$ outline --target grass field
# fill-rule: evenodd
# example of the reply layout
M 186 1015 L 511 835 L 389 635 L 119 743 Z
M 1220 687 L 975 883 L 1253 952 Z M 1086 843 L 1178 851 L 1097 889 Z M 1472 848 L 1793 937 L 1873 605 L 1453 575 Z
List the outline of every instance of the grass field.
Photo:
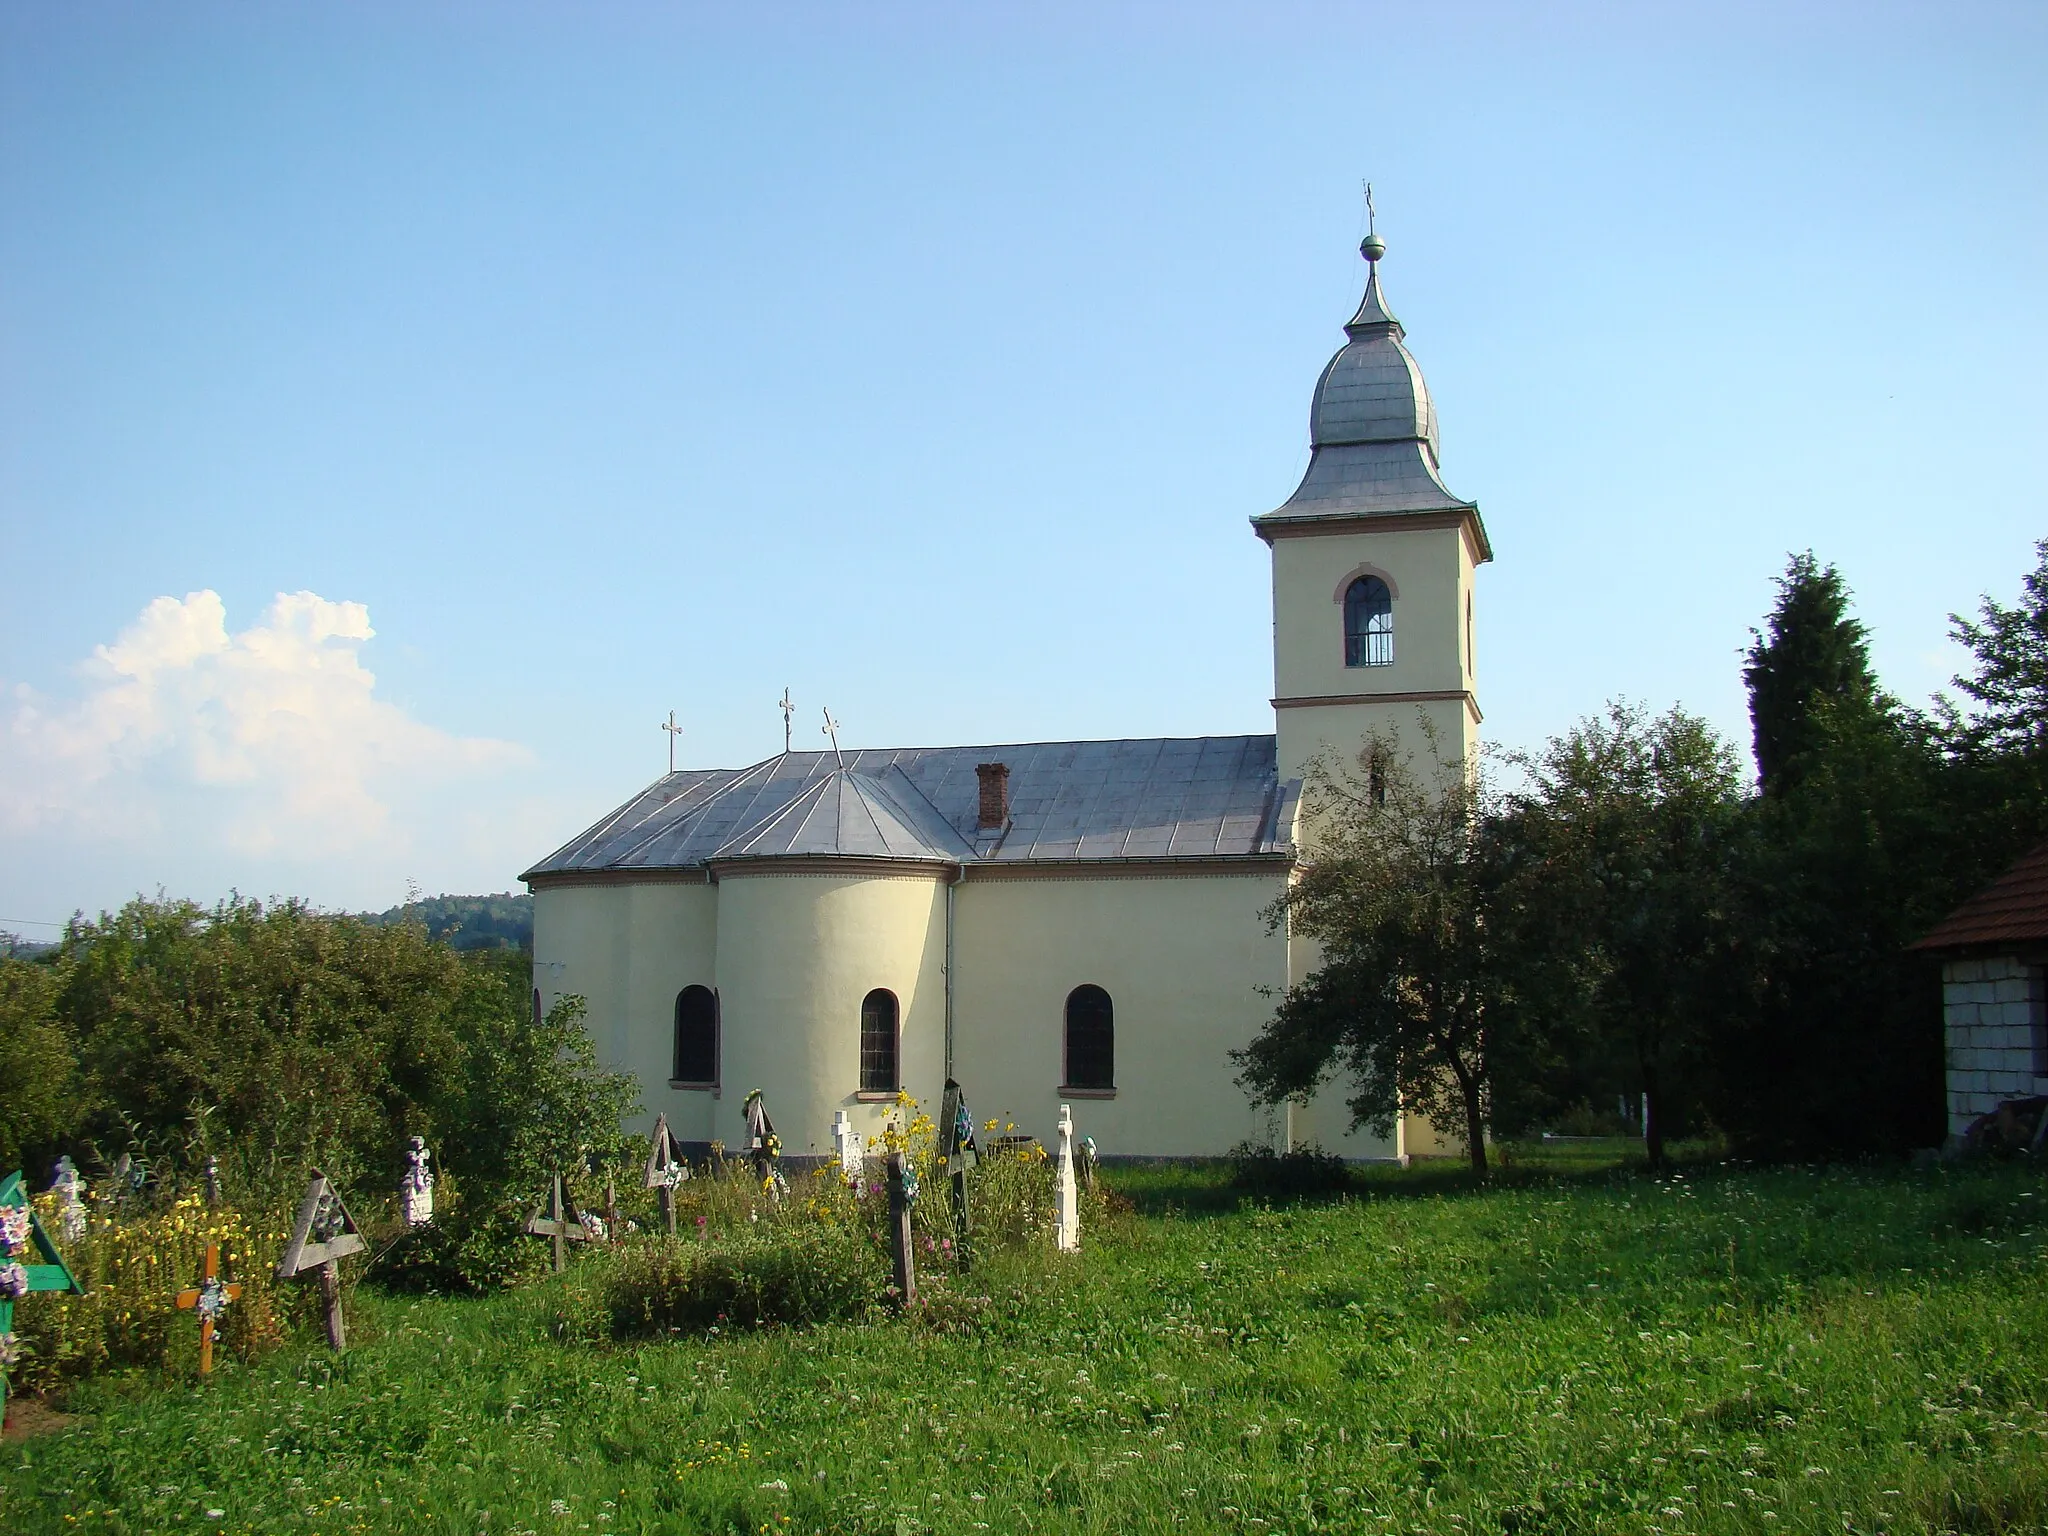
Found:
M 2048 1182 L 2025 1167 L 1754 1171 L 1698 1164 L 1666 1179 L 1599 1164 L 1613 1149 L 1577 1146 L 1523 1155 L 1484 1193 L 1446 1169 L 1364 1176 L 1348 1201 L 1280 1208 L 1240 1204 L 1214 1172 L 1147 1168 L 1115 1176 L 1136 1207 L 1063 1267 L 991 1264 L 926 1320 L 626 1347 L 578 1341 L 592 1274 L 484 1301 L 361 1298 L 361 1343 L 342 1360 L 301 1348 L 191 1387 L 103 1379 L 73 1393 L 70 1428 L 0 1449 L 0 1532 L 62 1531 L 739 1532 L 1660 1532 L 2048 1530 Z

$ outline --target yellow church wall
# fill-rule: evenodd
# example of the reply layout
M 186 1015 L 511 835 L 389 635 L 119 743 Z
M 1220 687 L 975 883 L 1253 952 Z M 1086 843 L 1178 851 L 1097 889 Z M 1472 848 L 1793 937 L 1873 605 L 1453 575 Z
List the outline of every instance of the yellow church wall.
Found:
M 1284 888 L 1284 872 L 1172 877 L 968 878 L 957 894 L 956 1070 L 978 1117 L 1003 1117 L 1051 1145 L 1061 1101 L 1071 1104 L 1078 1134 L 1092 1136 L 1102 1155 L 1219 1155 L 1241 1140 L 1268 1138 L 1272 1116 L 1251 1109 L 1227 1052 L 1248 1042 L 1270 1016 L 1274 1002 L 1255 988 L 1282 986 L 1287 978 L 1286 940 L 1268 932 L 1260 913 Z M 1114 1010 L 1116 1097 L 1061 1096 L 1065 1002 L 1072 989 L 1088 982 L 1107 990 Z
M 879 1135 L 891 1105 L 858 1099 L 861 1003 L 871 990 L 884 987 L 898 998 L 902 1085 L 936 1112 L 943 1079 L 945 884 L 933 875 L 778 874 L 727 869 L 716 886 L 720 906 L 716 971 L 721 1004 L 724 1093 L 715 1113 L 715 1136 L 729 1147 L 743 1146 L 742 1102 L 749 1089 L 760 1087 L 787 1154 L 830 1153 L 833 1112 L 844 1108 L 864 1135 Z
M 713 1093 L 703 1090 L 675 1090 L 668 1086 L 673 1060 L 674 1007 L 677 994 L 689 984 L 714 985 L 719 901 L 715 888 L 701 881 L 651 882 L 541 888 L 535 892 L 536 983 L 548 1005 L 560 994 L 581 993 L 588 1007 L 587 1025 L 603 1063 L 634 1074 L 640 1085 L 642 1114 L 634 1124 L 650 1127 L 655 1113 L 666 1113 L 672 1132 L 682 1140 L 703 1141 L 713 1136 Z
M 1473 602 L 1474 549 L 1461 526 L 1413 528 L 1379 526 L 1366 530 L 1271 539 L 1275 622 L 1275 698 L 1279 701 L 1393 695 L 1360 702 L 1317 706 L 1283 705 L 1276 710 L 1282 777 L 1296 777 L 1310 757 L 1327 745 L 1349 754 L 1373 725 L 1393 726 L 1404 738 L 1413 735 L 1418 705 L 1436 722 L 1447 755 L 1467 753 L 1477 742 L 1477 724 L 1461 697 L 1476 690 L 1476 619 Z M 1393 591 L 1394 661 L 1386 667 L 1351 667 L 1344 664 L 1343 596 L 1352 579 L 1366 573 L 1381 575 Z M 1447 698 L 1417 699 L 1413 695 L 1451 695 Z

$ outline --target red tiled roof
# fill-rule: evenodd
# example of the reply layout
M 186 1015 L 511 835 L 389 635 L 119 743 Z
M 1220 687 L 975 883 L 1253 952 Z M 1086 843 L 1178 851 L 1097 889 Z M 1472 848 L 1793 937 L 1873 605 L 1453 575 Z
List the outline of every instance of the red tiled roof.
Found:
M 1921 950 L 1975 947 L 2000 943 L 2048 942 L 2048 841 L 2021 858 L 2005 875 L 1972 897 L 1911 948 Z

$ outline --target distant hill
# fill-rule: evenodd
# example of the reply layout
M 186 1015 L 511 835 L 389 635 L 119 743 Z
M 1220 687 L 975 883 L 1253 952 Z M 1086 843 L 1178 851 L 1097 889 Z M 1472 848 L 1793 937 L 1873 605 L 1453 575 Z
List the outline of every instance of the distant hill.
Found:
M 444 940 L 457 950 L 533 948 L 533 914 L 530 894 L 508 892 L 478 896 L 446 895 L 422 898 L 377 914 L 362 914 L 369 921 L 386 925 L 415 919 L 423 923 L 432 937 Z

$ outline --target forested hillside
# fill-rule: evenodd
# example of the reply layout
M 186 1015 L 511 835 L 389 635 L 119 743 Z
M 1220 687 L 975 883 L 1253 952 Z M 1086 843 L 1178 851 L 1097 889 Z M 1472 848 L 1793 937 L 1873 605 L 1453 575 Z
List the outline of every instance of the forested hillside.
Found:
M 531 950 L 533 935 L 532 901 L 529 894 L 504 892 L 489 895 L 467 896 L 446 894 L 418 899 L 377 914 L 363 914 L 366 920 L 383 926 L 415 919 L 424 925 L 429 935 L 460 951 L 503 948 Z

